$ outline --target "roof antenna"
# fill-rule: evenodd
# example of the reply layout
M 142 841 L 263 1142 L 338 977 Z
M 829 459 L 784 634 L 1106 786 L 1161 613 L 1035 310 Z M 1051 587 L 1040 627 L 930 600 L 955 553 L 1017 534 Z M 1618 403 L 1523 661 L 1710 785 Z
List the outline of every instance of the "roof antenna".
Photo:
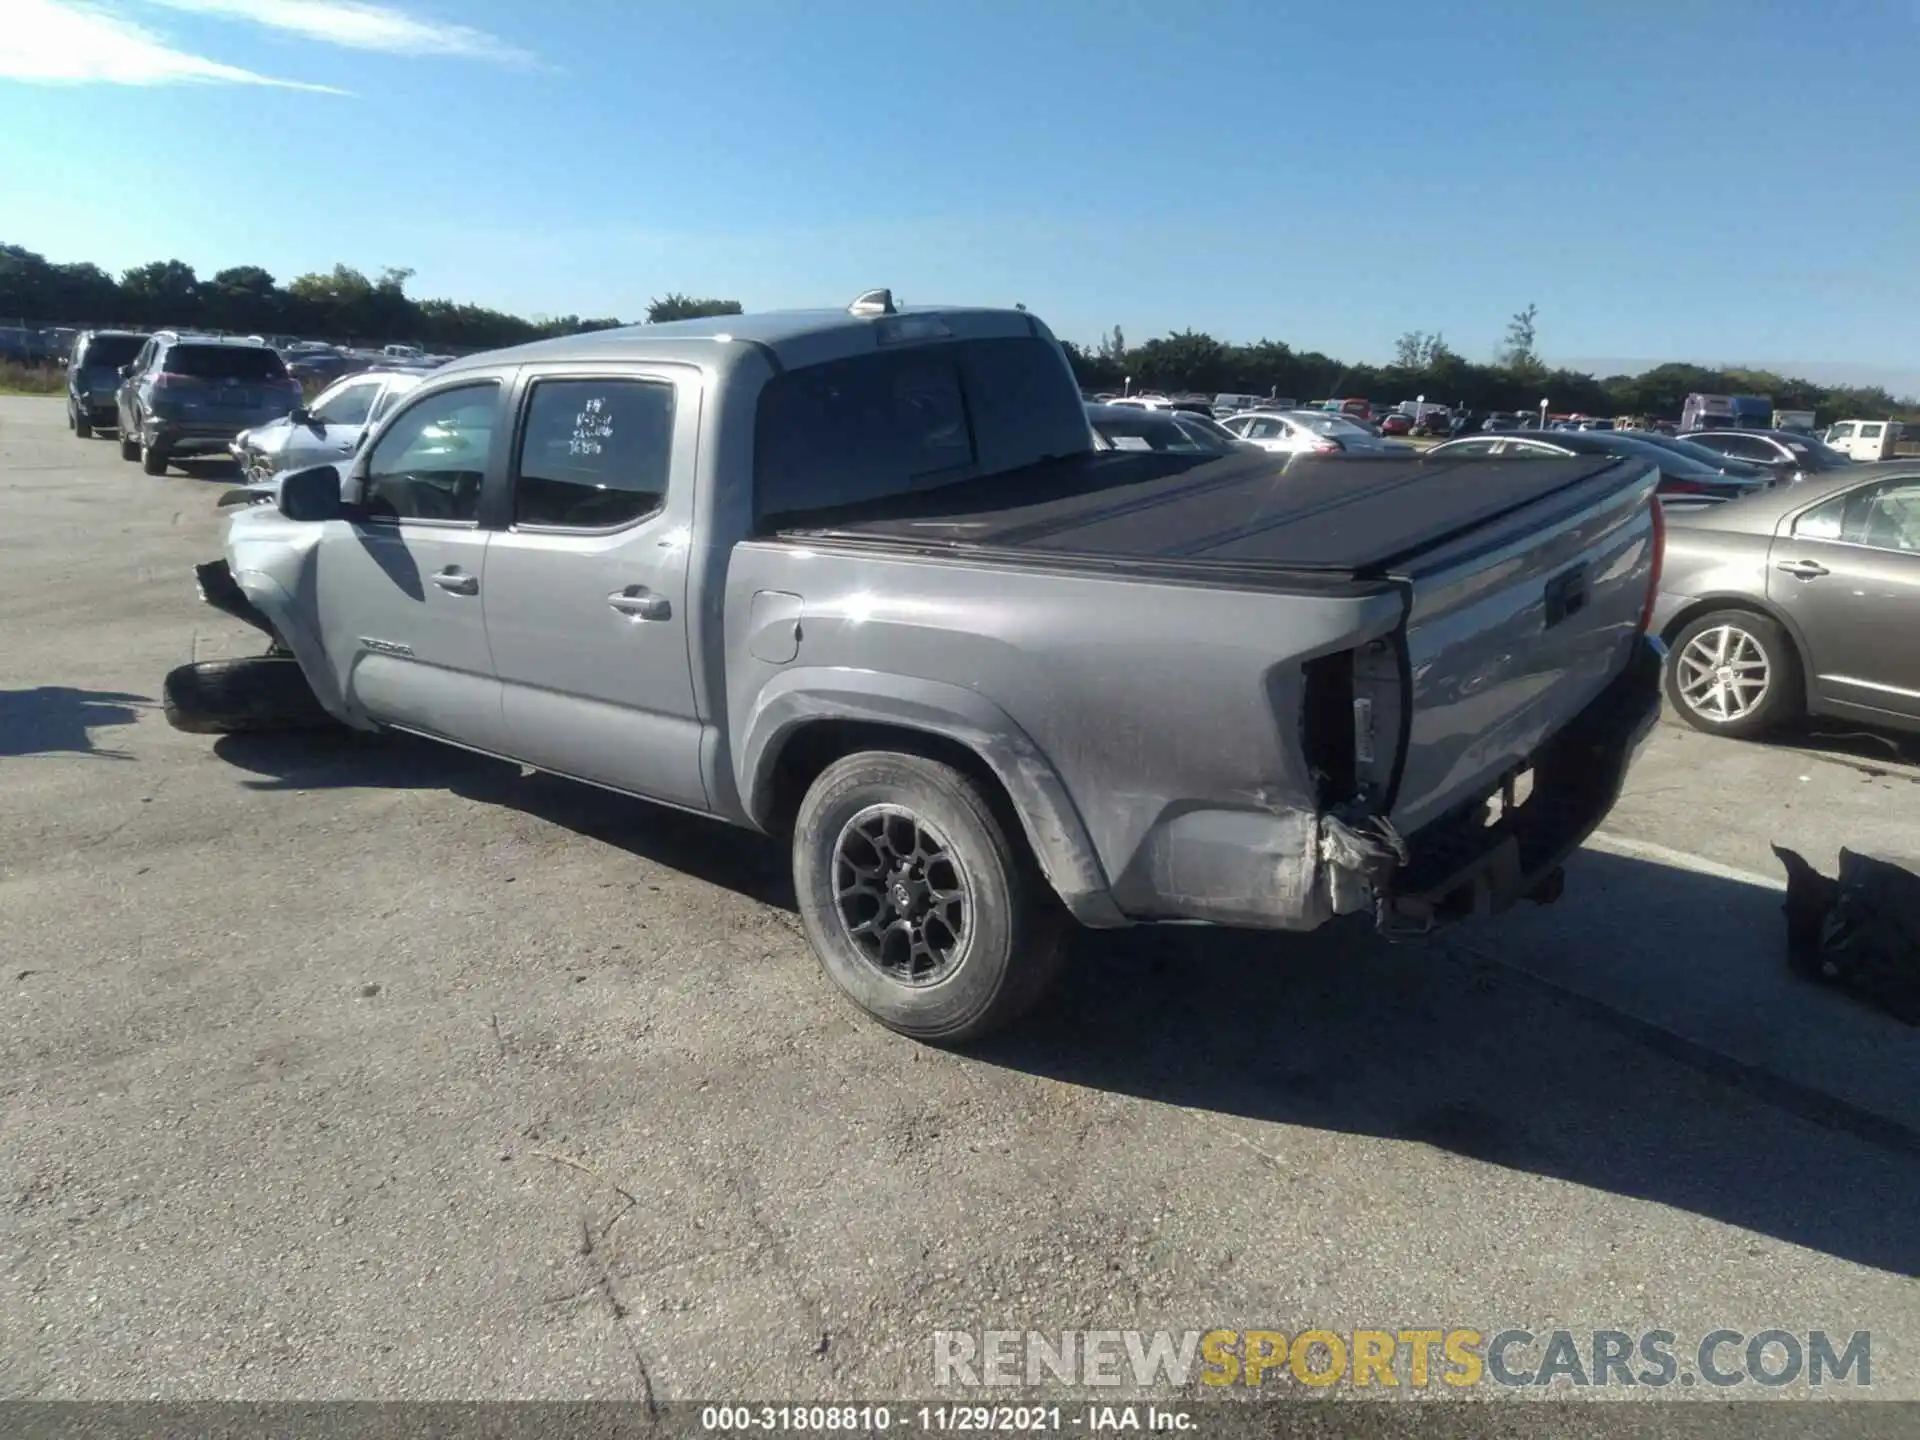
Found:
M 848 307 L 848 313 L 855 316 L 888 315 L 898 313 L 891 292 L 886 287 L 863 292 Z

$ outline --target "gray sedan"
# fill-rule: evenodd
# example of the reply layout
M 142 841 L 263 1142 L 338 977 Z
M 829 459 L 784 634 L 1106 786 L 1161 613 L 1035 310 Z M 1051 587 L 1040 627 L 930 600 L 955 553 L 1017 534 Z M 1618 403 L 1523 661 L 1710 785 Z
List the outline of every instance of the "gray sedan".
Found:
M 284 470 L 341 461 L 355 452 L 368 429 L 388 412 L 398 400 L 418 386 L 427 372 L 415 369 L 368 370 L 340 378 L 306 406 L 296 407 L 287 417 L 241 432 L 230 448 L 248 481 L 263 481 Z
M 1683 717 L 1702 731 L 1748 738 L 1806 714 L 1831 716 L 1920 732 L 1920 460 L 1852 466 L 1724 505 L 1668 514 L 1666 552 L 1654 626 L 1670 646 L 1666 693 Z

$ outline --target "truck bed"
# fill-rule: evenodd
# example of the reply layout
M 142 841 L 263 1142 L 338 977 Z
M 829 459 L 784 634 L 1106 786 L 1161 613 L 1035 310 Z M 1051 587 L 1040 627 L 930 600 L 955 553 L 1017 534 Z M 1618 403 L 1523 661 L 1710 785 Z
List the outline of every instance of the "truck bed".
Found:
M 1527 509 L 1530 525 L 1543 522 L 1541 502 L 1560 498 L 1576 509 L 1599 491 L 1626 484 L 1641 467 L 1609 457 L 1579 457 L 1518 465 L 1485 458 L 1432 462 L 1418 456 L 1334 457 L 1239 454 L 1216 458 L 1107 452 L 1073 457 L 886 502 L 884 508 L 819 516 L 780 532 L 790 538 L 962 552 L 982 558 L 1099 562 L 1105 566 L 1214 570 L 1241 581 L 1265 571 L 1312 581 L 1368 581 L 1402 573 L 1414 560 L 1479 531 L 1493 544 L 1503 518 Z
M 825 517 L 774 537 L 781 548 L 840 554 L 860 576 L 861 613 L 896 596 L 911 599 L 910 614 L 965 614 L 965 629 L 998 641 L 1004 654 L 1047 655 L 1049 677 L 1065 676 L 1071 657 L 1096 653 L 1089 613 L 1058 597 L 1085 594 L 1084 606 L 1112 607 L 1142 639 L 1124 648 L 1126 664 L 1173 676 L 1176 662 L 1146 644 L 1146 627 L 1163 621 L 1218 646 L 1224 624 L 1276 673 L 1329 674 L 1321 689 L 1329 727 L 1356 726 L 1352 748 L 1328 773 L 1354 774 L 1405 835 L 1485 796 L 1601 694 L 1632 656 L 1652 571 L 1654 466 L 1608 456 L 1529 461 L 1239 455 L 1211 459 L 1122 452 L 1063 459 Z M 1336 607 L 1390 597 L 1395 616 L 1348 655 Z M 936 658 L 922 627 L 893 663 L 969 673 L 993 689 L 991 664 Z M 1141 606 L 1124 588 L 1132 580 L 1192 589 L 1196 598 Z M 1198 591 L 1258 595 L 1282 605 L 1232 606 L 1226 619 Z M 1085 709 L 1092 714 L 1142 713 L 1143 701 L 1132 694 Z M 776 587 L 805 593 L 810 618 L 832 608 L 810 593 L 820 582 L 796 579 Z M 1217 677 L 1180 681 L 1213 699 L 1229 682 Z M 1119 582 L 1096 598 L 1076 578 Z M 966 579 L 972 565 L 1014 573 Z

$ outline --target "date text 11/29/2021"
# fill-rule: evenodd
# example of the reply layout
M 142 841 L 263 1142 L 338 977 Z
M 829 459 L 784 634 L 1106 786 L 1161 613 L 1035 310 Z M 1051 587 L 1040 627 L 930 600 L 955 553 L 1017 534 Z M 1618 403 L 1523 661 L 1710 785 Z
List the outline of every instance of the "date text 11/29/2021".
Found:
M 1196 1419 L 1187 1410 L 1150 1405 L 1026 1406 L 964 1404 L 908 1406 L 815 1404 L 811 1405 L 718 1405 L 702 1407 L 699 1428 L 710 1433 L 815 1432 L 847 1434 L 920 1431 L 933 1433 L 1104 1432 L 1143 1431 L 1152 1433 L 1185 1432 L 1196 1429 Z

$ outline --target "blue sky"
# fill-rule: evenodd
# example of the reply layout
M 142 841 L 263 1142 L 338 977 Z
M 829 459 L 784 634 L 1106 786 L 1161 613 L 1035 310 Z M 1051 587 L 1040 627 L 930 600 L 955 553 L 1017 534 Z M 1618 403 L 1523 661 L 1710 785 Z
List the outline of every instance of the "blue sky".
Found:
M 412 294 L 467 299 L 524 313 L 637 314 L 667 290 L 737 297 L 751 309 L 837 302 L 882 283 L 908 301 L 1025 302 L 1068 338 L 1089 340 L 1117 322 L 1134 341 L 1188 324 L 1232 341 L 1271 337 L 1353 359 L 1385 359 L 1403 330 L 1439 330 L 1468 357 L 1489 359 L 1512 310 L 1538 303 L 1542 351 L 1560 361 L 1782 363 L 1837 379 L 1867 376 L 1920 392 L 1920 187 L 1913 179 L 1920 128 L 1920 0 L 1463 0 L 1450 4 L 1131 3 L 1124 0 L 199 0 L 0 0 L 0 239 L 114 269 L 178 256 L 202 272 L 258 262 L 282 278 L 334 264 L 413 267 Z

